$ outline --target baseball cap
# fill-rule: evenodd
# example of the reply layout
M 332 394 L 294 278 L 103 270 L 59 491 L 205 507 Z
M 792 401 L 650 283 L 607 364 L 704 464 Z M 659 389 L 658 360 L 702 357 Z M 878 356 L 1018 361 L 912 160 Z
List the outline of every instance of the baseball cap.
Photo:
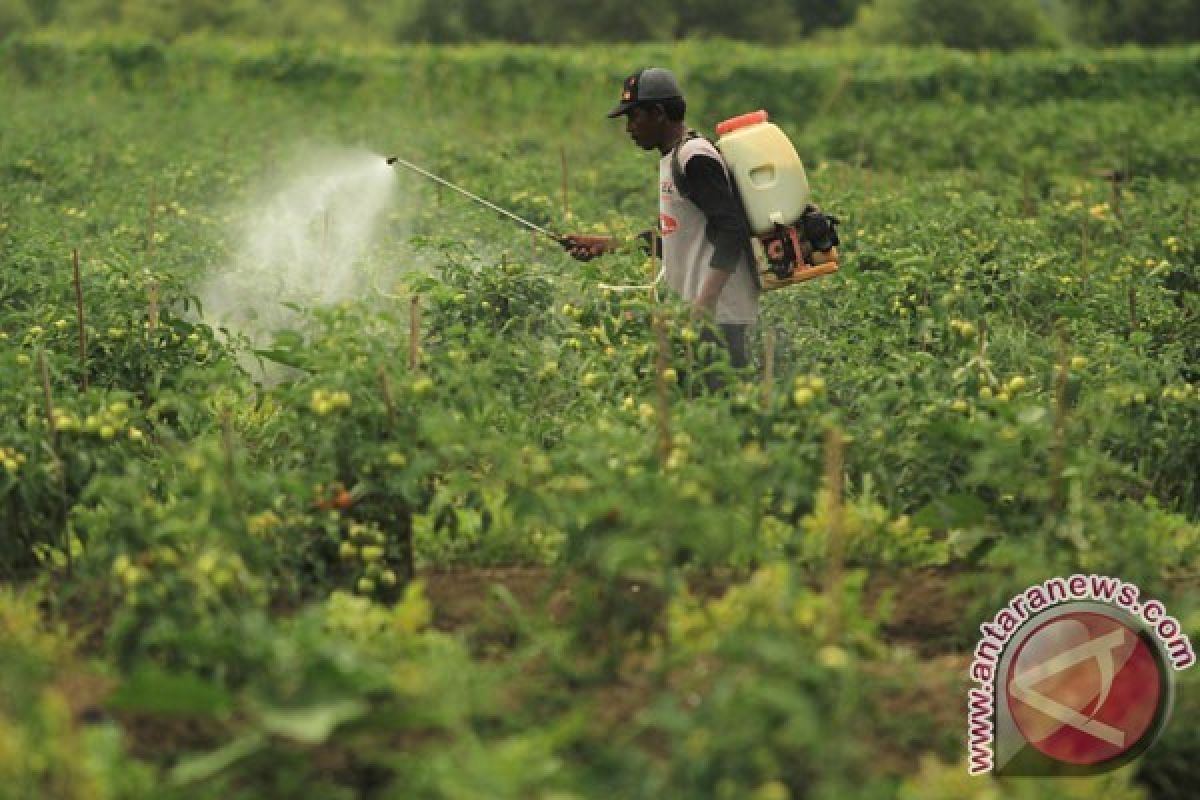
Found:
M 610 118 L 621 116 L 637 105 L 651 101 L 682 97 L 682 93 L 675 77 L 672 72 L 664 68 L 650 67 L 641 70 L 625 79 L 620 102 L 606 115 Z

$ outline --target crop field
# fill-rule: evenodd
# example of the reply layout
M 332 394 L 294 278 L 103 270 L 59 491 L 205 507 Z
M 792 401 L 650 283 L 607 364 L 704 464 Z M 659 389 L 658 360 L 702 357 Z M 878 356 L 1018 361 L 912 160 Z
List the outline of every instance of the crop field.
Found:
M 1200 625 L 1200 48 L 966 55 L 937 50 L 767 48 L 725 43 L 593 48 L 427 47 L 358 52 L 198 40 L 174 44 L 29 36 L 0 47 L 0 799 L 232 798 L 562 800 L 569 798 L 901 799 L 1193 798 L 1200 781 L 1200 683 L 1195 669 L 1178 673 L 1174 713 L 1159 741 L 1142 759 L 1106 775 L 1066 782 L 967 775 L 967 673 L 981 625 L 1028 585 L 1077 573 L 1119 576 L 1162 602 L 1193 637 Z M 798 146 L 818 203 L 841 219 L 842 267 L 836 274 L 764 296 L 753 371 L 725 374 L 726 391 L 701 392 L 701 342 L 686 307 L 645 287 L 657 269 L 636 247 L 579 264 L 553 242 L 383 159 L 398 154 L 554 232 L 635 234 L 655 221 L 657 158 L 635 148 L 607 112 L 626 73 L 655 62 L 678 72 L 696 129 L 763 107 Z

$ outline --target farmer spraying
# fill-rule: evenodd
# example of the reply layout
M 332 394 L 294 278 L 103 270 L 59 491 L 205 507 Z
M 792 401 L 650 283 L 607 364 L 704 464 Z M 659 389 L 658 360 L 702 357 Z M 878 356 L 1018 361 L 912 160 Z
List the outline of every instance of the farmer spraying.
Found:
M 666 283 L 691 306 L 696 318 L 717 323 L 719 340 L 708 329 L 703 336 L 724 346 L 735 369 L 749 365 L 748 333 L 758 316 L 760 287 L 754 272 L 750 235 L 743 209 L 735 196 L 728 170 L 714 144 L 689 129 L 684 121 L 686 104 L 674 74 L 663 68 L 646 68 L 625 79 L 620 102 L 607 115 L 611 118 L 626 116 L 626 131 L 643 150 L 658 150 L 661 155 L 659 166 L 661 255 Z M 612 237 L 569 235 L 563 241 L 573 257 L 585 261 L 616 249 L 620 242 Z
M 611 118 L 626 116 L 626 130 L 641 149 L 659 151 L 660 216 L 658 229 L 640 234 L 648 242 L 658 242 L 665 278 L 671 289 L 691 305 L 694 317 L 703 322 L 702 341 L 717 345 L 736 369 L 749 366 L 748 341 L 750 328 L 757 322 L 760 292 L 795 286 L 838 270 L 838 220 L 813 204 L 805 170 L 793 144 L 763 109 L 722 121 L 717 127 L 718 138 L 714 143 L 687 127 L 684 121 L 686 105 L 674 74 L 663 68 L 646 68 L 625 79 L 619 103 L 607 114 Z M 449 189 L 566 248 L 577 260 L 588 260 L 615 250 L 621 243 L 611 236 L 559 235 L 396 155 L 386 163 L 406 168 Z M 721 381 L 710 376 L 709 387 L 714 390 Z

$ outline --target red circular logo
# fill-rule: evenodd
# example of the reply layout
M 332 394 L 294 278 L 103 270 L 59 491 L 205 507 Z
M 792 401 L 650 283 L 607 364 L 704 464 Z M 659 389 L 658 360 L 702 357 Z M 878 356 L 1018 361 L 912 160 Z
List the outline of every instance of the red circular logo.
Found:
M 1009 711 L 1024 740 L 1045 755 L 1060 762 L 1077 765 L 1093 765 L 1114 759 L 1134 748 L 1143 739 L 1156 717 L 1166 690 L 1157 658 L 1139 633 L 1117 619 L 1102 613 L 1081 611 L 1064 614 L 1042 624 L 1023 640 L 1009 665 L 1006 681 Z

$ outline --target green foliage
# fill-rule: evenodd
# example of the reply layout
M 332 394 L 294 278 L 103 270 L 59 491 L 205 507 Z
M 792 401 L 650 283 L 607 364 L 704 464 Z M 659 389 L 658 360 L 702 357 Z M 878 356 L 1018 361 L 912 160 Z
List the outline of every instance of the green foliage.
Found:
M 1018 0 L 1003 4 L 974 0 L 959 3 L 946 0 L 771 0 L 750 4 L 727 4 L 710 0 L 569 2 L 497 0 L 335 0 L 315 6 L 300 0 L 191 0 L 180 4 L 152 0 L 38 0 L 5 0 L 0 6 L 0 40 L 11 33 L 46 26 L 69 31 L 117 31 L 169 41 L 196 35 L 235 35 L 243 38 L 385 43 L 414 42 L 451 43 L 487 41 L 526 43 L 578 43 L 620 41 L 665 41 L 695 36 L 781 44 L 834 28 L 848 31 L 851 37 L 894 44 L 935 43 L 967 49 L 1010 49 L 1059 43 L 1067 31 L 1082 43 L 1130 43 L 1156 44 L 1196 41 L 1200 34 L 1196 0 L 1107 0 L 1103 2 Z
M 3 0 L 0 4 L 0 42 L 14 34 L 29 30 L 34 26 L 35 20 L 24 0 Z
M 1071 16 L 1071 23 L 1079 40 L 1091 44 L 1114 44 L 1132 41 L 1147 44 L 1164 44 L 1196 41 L 1200 36 L 1200 2 L 1192 0 L 1065 0 Z
M 104 678 L 78 661 L 66 631 L 45 622 L 37 605 L 43 600 L 36 591 L 0 588 L 0 632 L 6 644 L 0 655 L 0 780 L 4 781 L 0 794 L 10 798 L 53 797 L 68 800 L 137 800 L 151 793 L 155 784 L 152 770 L 126 756 L 121 729 L 111 720 L 80 727 L 73 706 L 104 684 Z
M 69 798 L 618 797 L 1054 797 L 1059 784 L 968 782 L 961 759 L 962 658 L 979 623 L 1025 585 L 1079 569 L 1132 579 L 1195 629 L 1200 443 L 1194 136 L 1200 53 L 1193 49 L 991 55 L 940 50 L 755 48 L 735 43 L 549 50 L 493 46 L 366 53 L 335 48 L 44 36 L 10 39 L 0 51 L 0 86 L 10 98 L 0 140 L 0 514 L 0 574 L 22 590 L 0 592 L 0 776 L 27 794 Z M 290 303 L 286 324 L 258 337 L 202 323 L 194 300 L 204 276 L 239 260 L 233 226 L 288 174 L 285 160 L 298 140 L 350 141 L 410 158 L 552 230 L 629 234 L 654 217 L 654 155 L 641 159 L 602 117 L 620 77 L 635 63 L 672 63 L 686 83 L 695 126 L 763 104 L 800 148 L 820 203 L 844 219 L 840 273 L 763 299 L 763 330 L 775 333 L 773 382 L 727 373 L 727 393 L 701 392 L 699 330 L 675 301 L 597 285 L 640 285 L 653 267 L 633 246 L 583 266 L 503 219 L 406 174 L 344 301 Z M 1067 791 L 1188 796 L 1195 735 L 1177 721 L 1135 779 L 1130 770 Z M 823 440 L 832 426 L 845 434 L 840 503 L 830 494 Z M 114 685 L 81 704 L 57 676 L 106 674 Z M 69 250 L 80 249 L 86 345 L 81 363 Z M 105 707 L 112 718 L 84 726 L 78 705 Z M 841 548 L 841 582 L 828 581 L 833 547 Z M 1133 177 L 1115 187 L 1096 173 L 1115 168 Z M 223 10 L 197 6 L 218 27 Z
M 867 41 L 913 45 L 938 45 L 967 50 L 991 49 L 1004 51 L 1047 46 L 1059 43 L 1059 38 L 1038 0 L 1011 0 L 1002 4 L 986 0 L 876 0 L 863 8 L 856 26 L 859 32 Z

